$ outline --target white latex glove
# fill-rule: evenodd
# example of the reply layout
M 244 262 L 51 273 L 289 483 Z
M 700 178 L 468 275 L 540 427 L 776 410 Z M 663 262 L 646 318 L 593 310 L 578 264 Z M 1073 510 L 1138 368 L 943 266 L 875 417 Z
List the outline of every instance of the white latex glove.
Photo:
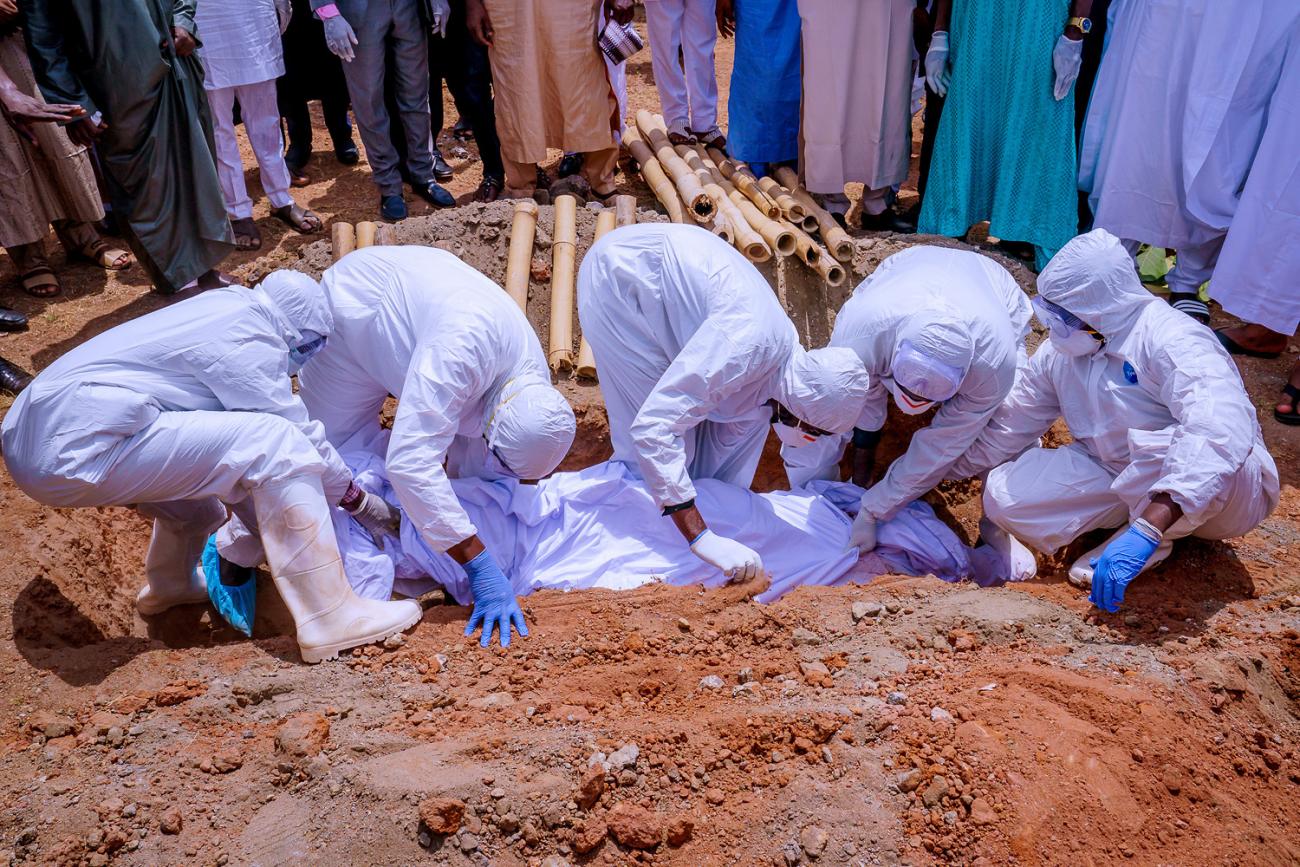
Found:
M 400 523 L 400 512 L 388 504 L 383 498 L 369 492 L 366 492 L 354 510 L 345 510 L 367 530 L 377 544 L 382 545 L 383 536 L 398 534 Z
M 1058 40 L 1053 51 L 1053 63 L 1055 72 L 1054 97 L 1057 101 L 1064 99 L 1077 79 L 1081 68 L 1083 40 L 1073 40 L 1063 34 Z
M 428 0 L 428 7 L 431 33 L 446 38 L 450 9 L 449 0 Z
M 323 20 L 324 29 L 327 46 L 331 52 L 345 62 L 351 62 L 355 56 L 353 48 L 358 42 L 355 33 L 344 17 L 340 14 Z
M 857 547 L 861 555 L 867 553 L 877 546 L 877 527 L 876 520 L 864 509 L 860 509 L 853 523 L 850 536 L 849 547 Z
M 283 35 L 290 23 L 292 15 L 292 10 L 290 0 L 275 0 L 275 6 L 280 34 Z
M 948 67 L 949 53 L 949 33 L 945 31 L 935 31 L 932 36 L 931 43 L 926 55 L 925 63 L 927 83 L 931 91 L 941 96 L 946 95 L 951 79 L 951 73 Z
M 689 547 L 699 558 L 716 567 L 730 579 L 745 582 L 757 577 L 764 572 L 760 556 L 754 551 L 746 546 L 731 539 L 719 536 L 708 529 Z

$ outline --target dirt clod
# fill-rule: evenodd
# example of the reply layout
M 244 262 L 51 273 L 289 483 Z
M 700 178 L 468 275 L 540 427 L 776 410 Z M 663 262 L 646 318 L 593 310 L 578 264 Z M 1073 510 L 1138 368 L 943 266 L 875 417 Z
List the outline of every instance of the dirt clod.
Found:
M 455 833 L 460 829 L 465 813 L 465 802 L 456 799 L 441 797 L 429 797 L 420 802 L 418 812 L 420 822 L 434 835 L 449 835 Z
M 665 834 L 664 822 L 658 814 L 639 806 L 626 802 L 621 802 L 609 811 L 606 817 L 610 835 L 623 846 L 634 849 L 652 849 L 659 845 Z

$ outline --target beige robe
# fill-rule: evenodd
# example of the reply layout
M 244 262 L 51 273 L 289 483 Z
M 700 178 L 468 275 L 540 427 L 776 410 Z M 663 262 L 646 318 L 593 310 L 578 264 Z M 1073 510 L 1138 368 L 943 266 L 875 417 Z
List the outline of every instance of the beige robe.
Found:
M 883 189 L 903 181 L 907 177 L 911 145 L 910 104 L 913 73 L 912 0 L 797 0 L 802 23 L 803 95 L 801 131 L 803 172 L 808 190 L 818 193 L 842 193 L 846 183 L 861 182 L 869 189 Z
M 50 224 L 56 220 L 95 222 L 105 215 L 86 148 L 72 143 L 62 128 L 55 123 L 41 123 L 30 126 L 40 144 L 39 150 L 26 143 L 6 120 L 0 118 L 0 246 L 11 248 L 40 241 L 48 235 Z M 21 31 L 0 38 L 0 65 L 21 91 L 28 95 L 41 98 L 36 86 Z
M 503 158 L 518 163 L 537 163 L 546 160 L 548 147 L 570 152 L 594 152 L 614 147 L 617 122 L 617 103 L 596 41 L 603 3 L 599 0 L 484 0 L 494 33 L 490 52 L 497 126 Z

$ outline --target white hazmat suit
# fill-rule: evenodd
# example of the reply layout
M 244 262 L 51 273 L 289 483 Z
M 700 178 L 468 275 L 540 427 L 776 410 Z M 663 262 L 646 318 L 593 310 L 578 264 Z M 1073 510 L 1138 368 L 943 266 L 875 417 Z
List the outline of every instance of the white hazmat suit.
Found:
M 618 229 L 595 244 L 583 260 L 578 277 L 579 318 L 599 368 L 615 458 L 645 479 L 649 492 L 660 508 L 683 505 L 696 497 L 692 478 L 712 478 L 748 489 L 753 479 L 773 416 L 772 399 L 807 425 L 832 433 L 848 431 L 859 414 L 868 385 L 867 374 L 853 354 L 832 348 L 804 351 L 795 328 L 761 274 L 731 246 L 699 227 L 664 224 L 648 224 Z
M 300 377 L 300 393 L 310 415 L 323 423 L 329 441 L 340 446 L 358 434 L 370 439 L 380 426 L 380 410 L 389 393 L 399 400 L 385 457 L 390 480 L 405 513 L 434 551 L 444 551 L 477 531 L 456 498 L 448 476 L 540 478 L 552 472 L 567 453 L 575 434 L 576 420 L 566 400 L 553 388 L 538 338 L 517 305 L 499 286 L 449 252 L 414 245 L 365 248 L 347 255 L 324 273 L 321 281 L 334 315 L 335 330 L 328 344 Z
M 1106 338 L 1092 355 L 1071 357 L 1045 341 L 964 461 L 966 473 L 990 468 L 982 498 L 987 519 L 1025 543 L 1048 554 L 1092 529 L 1119 527 L 1140 516 L 1154 494 L 1165 493 L 1182 509 L 1183 516 L 1163 534 L 1165 541 L 1191 535 L 1217 540 L 1244 535 L 1265 519 L 1279 501 L 1279 479 L 1275 463 L 1264 445 L 1255 412 L 1232 361 L 1211 332 L 1145 291 L 1121 242 L 1102 229 L 1072 239 L 1053 259 L 1037 279 L 1040 295 L 1082 320 Z M 1075 441 L 1060 448 L 1038 448 L 1040 438 L 1058 418 L 1064 418 Z
M 13 479 L 31 498 L 55 507 L 130 505 L 155 521 L 145 567 L 147 582 L 136 602 L 145 615 L 208 598 L 198 561 L 208 535 L 226 520 L 226 504 L 262 527 L 276 584 L 295 618 L 303 657 L 311 662 L 406 628 L 420 618 L 419 606 L 356 599 L 343 575 L 325 498 L 335 503 L 347 489 L 352 475 L 292 390 L 288 354 L 309 335 L 328 337 L 333 318 L 314 280 L 281 270 L 252 290 L 236 287 L 213 290 L 120 325 L 78 346 L 44 370 L 16 401 L 3 422 L 3 453 Z
M 830 344 L 854 350 L 872 377 L 872 386 L 856 427 L 864 431 L 879 431 L 885 424 L 891 390 L 900 404 L 899 385 L 942 405 L 927 427 L 915 432 L 907 449 L 863 496 L 861 513 L 878 522 L 885 521 L 946 477 L 954 477 L 951 468 L 973 442 L 1011 389 L 1019 367 L 1027 360 L 1024 341 L 1032 313 L 1027 297 L 1009 273 L 995 262 L 977 253 L 938 247 L 917 246 L 890 256 L 856 288 L 837 316 Z M 956 371 L 955 376 L 932 385 L 923 381 L 909 356 L 919 356 L 938 367 Z M 841 439 L 837 452 L 827 455 L 826 466 L 833 470 L 844 446 Z M 929 388 L 942 388 L 950 393 L 924 392 Z M 827 477 L 824 471 L 811 477 Z

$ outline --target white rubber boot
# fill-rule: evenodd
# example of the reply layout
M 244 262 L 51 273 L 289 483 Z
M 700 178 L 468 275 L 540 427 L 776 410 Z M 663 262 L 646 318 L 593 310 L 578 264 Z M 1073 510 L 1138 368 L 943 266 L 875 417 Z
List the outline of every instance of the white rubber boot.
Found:
M 980 537 L 1000 556 L 1008 581 L 1014 582 L 1030 580 L 1036 576 L 1037 565 L 1035 553 L 1012 535 L 995 524 L 986 517 L 981 517 L 979 524 Z
M 252 493 L 262 540 L 277 589 L 294 619 L 302 658 L 309 664 L 336 657 L 341 650 L 380 641 L 415 624 L 422 618 L 422 608 L 414 601 L 376 601 L 357 597 L 345 575 L 329 511 L 318 476 L 304 475 L 259 487 Z
M 1128 530 L 1128 526 L 1121 528 L 1103 543 L 1092 549 L 1077 559 L 1067 572 L 1067 580 L 1073 585 L 1082 589 L 1090 589 L 1094 570 L 1090 564 L 1092 560 L 1100 558 L 1109 544 Z M 1141 574 L 1167 558 L 1171 552 L 1173 541 L 1167 539 L 1162 541 L 1144 567 L 1137 574 Z
M 145 564 L 146 583 L 137 594 L 136 607 L 142 616 L 153 616 L 178 605 L 208 602 L 208 595 L 205 580 L 199 560 L 207 538 L 207 533 L 181 533 L 170 523 L 156 517 Z

